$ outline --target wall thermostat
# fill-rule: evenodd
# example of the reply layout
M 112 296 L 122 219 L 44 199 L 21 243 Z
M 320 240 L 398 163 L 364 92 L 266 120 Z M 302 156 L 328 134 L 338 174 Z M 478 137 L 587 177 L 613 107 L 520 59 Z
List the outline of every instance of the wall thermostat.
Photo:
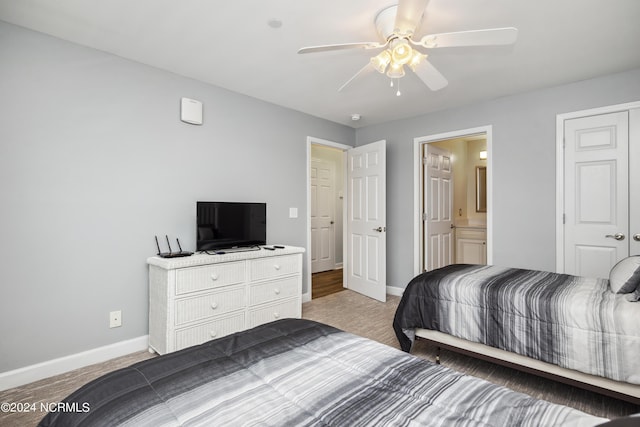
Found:
M 181 121 L 191 124 L 197 125 L 201 125 L 203 123 L 202 102 L 192 99 L 183 97 L 181 100 Z

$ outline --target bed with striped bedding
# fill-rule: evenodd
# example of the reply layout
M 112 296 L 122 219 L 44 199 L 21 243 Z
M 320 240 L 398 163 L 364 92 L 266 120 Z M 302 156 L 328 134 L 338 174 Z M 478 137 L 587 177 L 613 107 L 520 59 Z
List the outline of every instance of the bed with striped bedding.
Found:
M 588 278 L 548 272 L 494 266 L 457 264 L 449 266 L 419 275 L 408 284 L 395 315 L 394 328 L 403 350 L 410 351 L 415 335 L 415 330 L 419 328 L 437 331 L 475 343 L 479 343 L 565 368 L 626 383 L 640 384 L 640 303 L 626 301 L 624 295 L 612 293 L 607 280 Z
M 595 426 L 607 421 L 569 408 L 536 399 L 470 376 L 464 375 L 382 344 L 346 333 L 326 325 L 302 319 L 284 319 L 249 330 L 155 358 L 109 374 L 87 384 L 69 396 L 63 403 L 69 407 L 88 408 L 88 410 L 49 413 L 39 426 L 241 426 L 260 425 L 283 426 L 399 426 L 412 425 L 447 426 Z

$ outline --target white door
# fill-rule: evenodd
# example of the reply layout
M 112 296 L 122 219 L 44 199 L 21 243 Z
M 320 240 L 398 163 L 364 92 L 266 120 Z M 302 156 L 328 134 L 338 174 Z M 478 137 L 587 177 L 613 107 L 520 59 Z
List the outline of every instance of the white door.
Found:
M 423 216 L 424 226 L 424 256 L 423 265 L 425 271 L 430 271 L 453 263 L 453 220 L 452 215 L 453 207 L 452 154 L 446 150 L 436 147 L 431 144 L 426 144 L 425 154 L 423 158 L 423 190 L 424 212 Z
M 619 112 L 566 120 L 564 126 L 565 147 L 564 152 L 564 248 L 564 273 L 590 277 L 608 278 L 610 270 L 615 263 L 629 254 L 629 115 L 628 111 Z
M 334 226 L 335 212 L 335 168 L 332 162 L 314 159 L 311 163 L 310 173 L 311 189 L 311 238 L 312 246 L 311 251 L 312 273 L 335 269 L 335 230 Z
M 630 255 L 640 255 L 640 108 L 629 110 L 630 120 L 629 167 L 629 192 L 630 196 L 629 205 L 630 206 L 629 249 Z
M 380 301 L 386 301 L 386 142 L 383 140 L 348 150 L 347 181 L 348 185 L 347 226 L 347 251 L 346 280 L 348 288 Z

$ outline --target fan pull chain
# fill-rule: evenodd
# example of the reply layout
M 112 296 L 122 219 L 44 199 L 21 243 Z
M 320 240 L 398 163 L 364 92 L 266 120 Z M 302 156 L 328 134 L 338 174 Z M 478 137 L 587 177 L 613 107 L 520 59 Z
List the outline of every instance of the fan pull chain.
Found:
M 400 87 L 400 82 L 398 78 L 397 85 L 397 89 L 396 96 L 401 96 Z

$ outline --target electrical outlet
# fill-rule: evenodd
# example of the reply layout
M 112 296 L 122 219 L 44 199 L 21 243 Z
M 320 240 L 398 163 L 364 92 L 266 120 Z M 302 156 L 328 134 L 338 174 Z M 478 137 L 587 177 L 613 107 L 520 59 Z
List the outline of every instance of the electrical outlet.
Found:
M 122 325 L 122 313 L 119 309 L 118 311 L 114 311 L 110 312 L 109 323 L 109 327 L 112 328 L 121 327 Z

